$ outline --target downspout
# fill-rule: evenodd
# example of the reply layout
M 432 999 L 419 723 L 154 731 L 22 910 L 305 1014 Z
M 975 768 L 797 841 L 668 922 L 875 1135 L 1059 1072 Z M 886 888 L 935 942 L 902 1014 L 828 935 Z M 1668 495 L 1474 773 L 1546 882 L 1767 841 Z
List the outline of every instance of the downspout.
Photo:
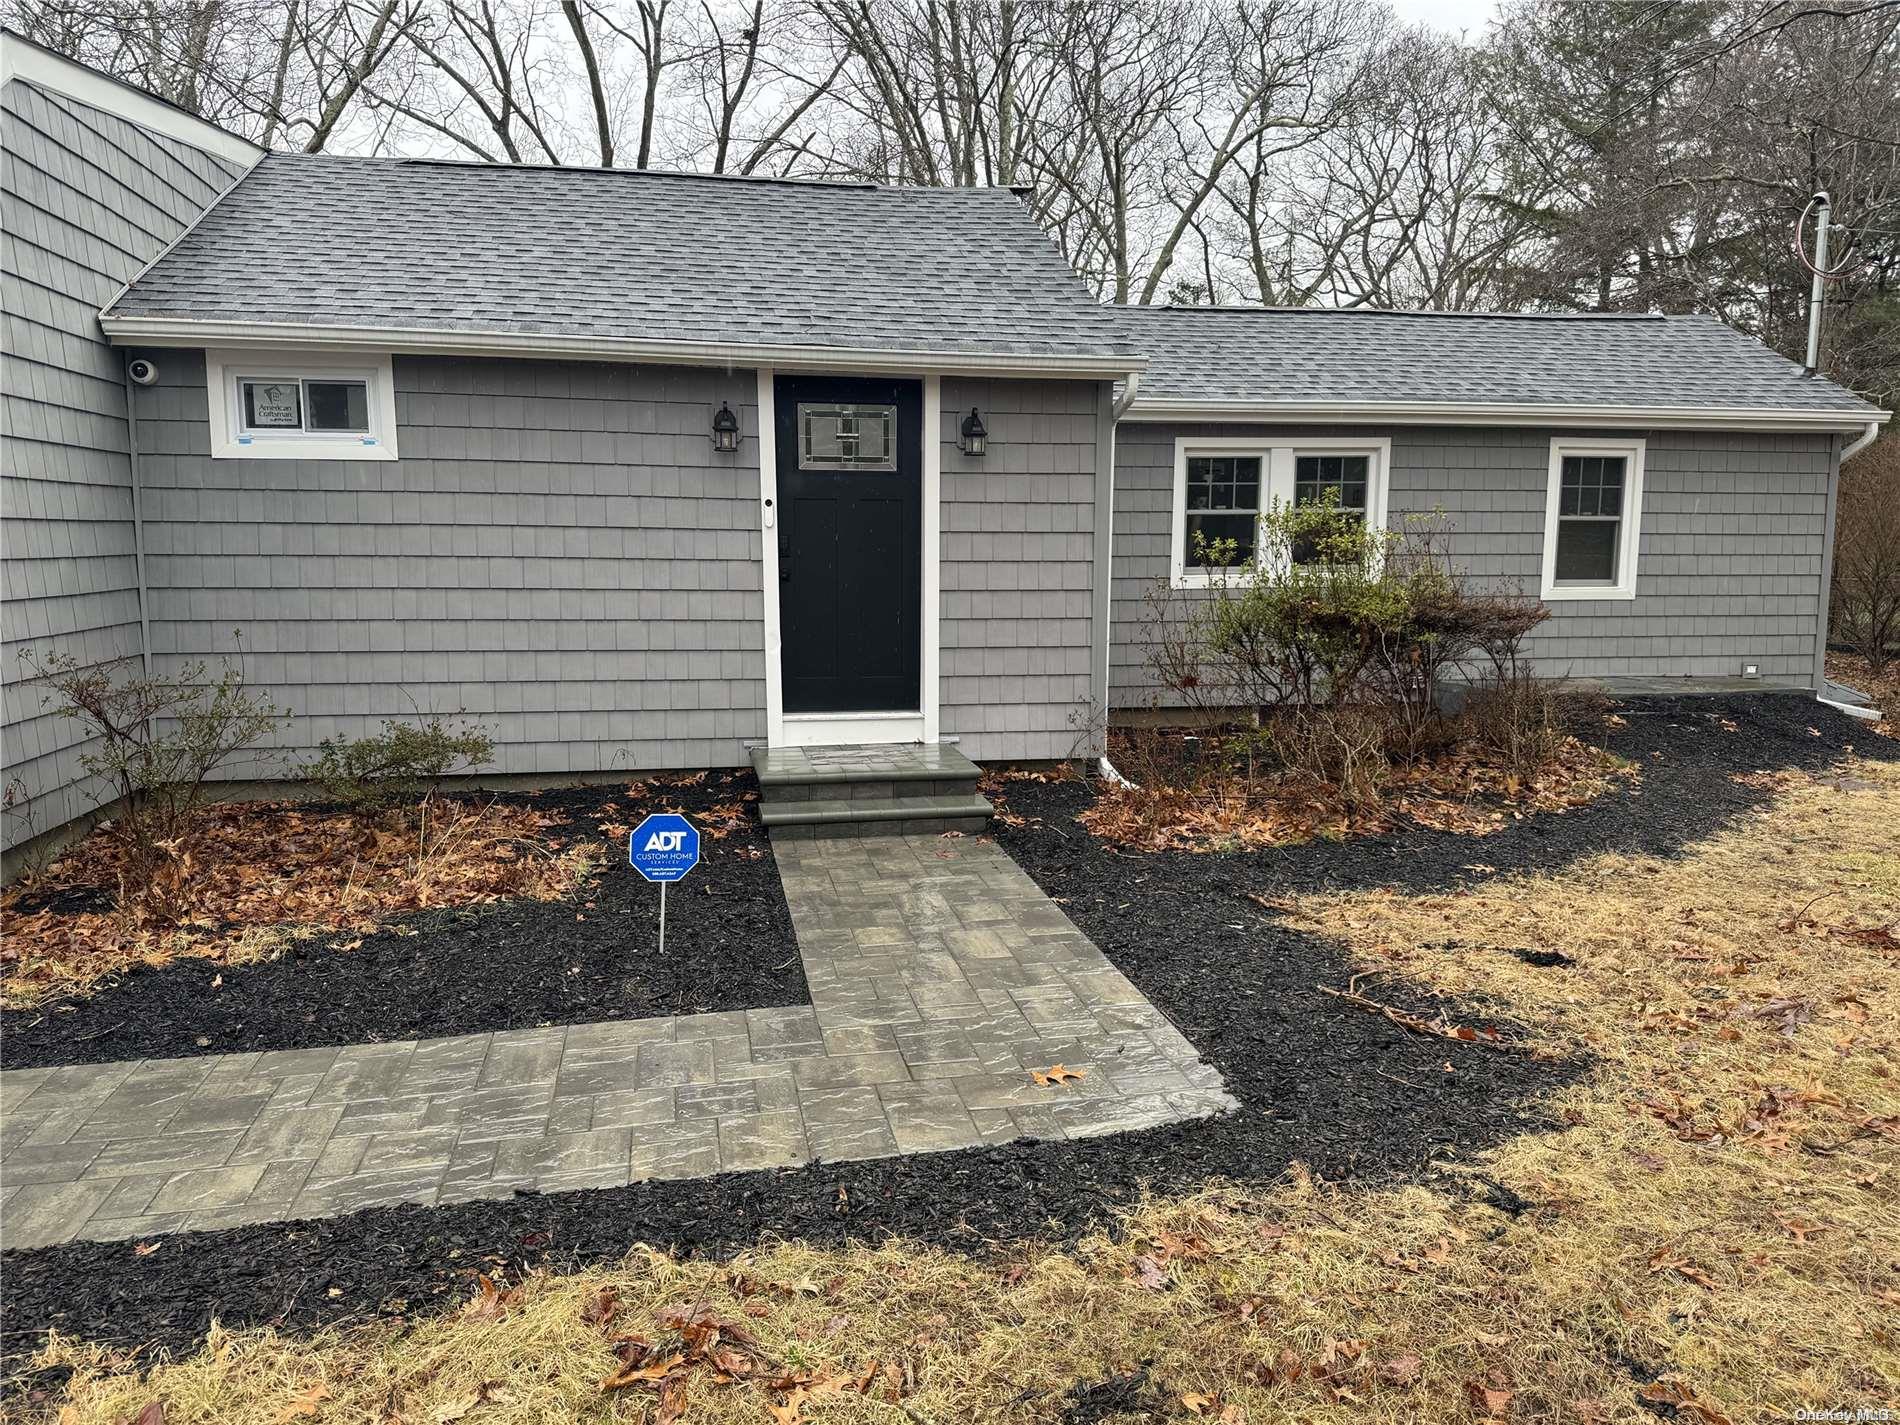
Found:
M 1839 447 L 1839 436 L 1834 439 L 1839 452 L 1830 471 L 1824 531 L 1824 549 L 1821 579 L 1821 600 L 1815 662 L 1815 692 L 1817 700 L 1856 719 L 1878 722 L 1882 715 L 1881 710 L 1839 701 L 1827 696 L 1829 685 L 1826 675 L 1825 662 L 1831 612 L 1832 568 L 1836 529 L 1840 468 L 1844 462 L 1870 445 L 1879 435 L 1880 421 L 1870 420 L 1862 434 L 1843 448 Z
M 1124 390 L 1122 396 L 1113 404 L 1112 417 L 1117 423 L 1121 420 L 1136 398 L 1140 381 L 1140 371 L 1130 371 L 1124 379 Z
M 1098 773 L 1112 786 L 1132 786 L 1116 769 L 1107 754 L 1107 747 L 1112 649 L 1114 487 L 1118 424 L 1135 399 L 1140 381 L 1140 371 L 1130 371 L 1126 377 L 1122 396 L 1112 404 L 1107 423 L 1107 466 L 1108 472 L 1106 504 L 1106 581 L 1108 592 L 1102 611 L 1102 637 L 1101 676 L 1104 741 L 1102 753 L 1098 760 Z
M 134 530 L 134 550 L 140 630 L 140 648 L 143 676 L 149 680 L 152 671 L 148 584 L 145 553 L 146 549 L 142 520 L 141 461 L 137 411 L 135 405 L 135 383 L 131 381 L 129 354 L 122 352 L 122 377 L 125 399 L 130 484 Z
M 1882 423 L 1878 420 L 1868 420 L 1861 435 L 1841 450 L 1840 461 L 1844 463 L 1864 450 L 1878 438 Z

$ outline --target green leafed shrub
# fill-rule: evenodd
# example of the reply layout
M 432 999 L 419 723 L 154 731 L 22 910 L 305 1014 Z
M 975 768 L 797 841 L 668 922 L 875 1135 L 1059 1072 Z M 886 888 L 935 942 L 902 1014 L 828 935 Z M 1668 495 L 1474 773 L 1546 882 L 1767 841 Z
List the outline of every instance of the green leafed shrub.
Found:
M 302 769 L 302 775 L 333 799 L 354 806 L 381 807 L 422 800 L 433 794 L 444 778 L 473 771 L 493 761 L 494 740 L 478 722 L 464 720 L 451 723 L 439 717 L 418 718 L 413 721 L 385 720 L 381 734 L 353 740 L 327 739 L 320 743 L 317 758 Z
M 1231 724 L 1235 712 L 1249 714 L 1259 733 L 1235 745 L 1250 777 L 1262 761 L 1325 782 L 1357 808 L 1375 804 L 1392 769 L 1481 729 L 1503 759 L 1522 767 L 1547 754 L 1564 732 L 1555 692 L 1534 677 L 1521 651 L 1526 635 L 1550 614 L 1544 604 L 1510 589 L 1474 587 L 1456 574 L 1446 553 L 1446 524 L 1439 515 L 1411 517 L 1397 530 L 1370 529 L 1359 515 L 1324 503 L 1272 509 L 1259 518 L 1256 560 L 1236 567 L 1231 547 L 1199 545 L 1196 556 L 1214 571 L 1206 591 L 1159 589 L 1150 599 L 1149 667 L 1158 682 L 1207 724 Z M 1448 720 L 1439 708 L 1442 685 L 1453 678 L 1473 689 L 1470 722 Z

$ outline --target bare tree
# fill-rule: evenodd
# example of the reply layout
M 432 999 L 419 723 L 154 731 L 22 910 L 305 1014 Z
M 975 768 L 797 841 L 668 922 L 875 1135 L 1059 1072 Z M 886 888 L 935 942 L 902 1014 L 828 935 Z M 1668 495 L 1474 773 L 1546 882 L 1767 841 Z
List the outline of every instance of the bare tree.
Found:
M 1900 656 L 1900 438 L 1889 435 L 1841 468 L 1834 561 L 1832 622 L 1835 636 L 1865 658 L 1876 675 L 1884 671 L 1890 661 Z

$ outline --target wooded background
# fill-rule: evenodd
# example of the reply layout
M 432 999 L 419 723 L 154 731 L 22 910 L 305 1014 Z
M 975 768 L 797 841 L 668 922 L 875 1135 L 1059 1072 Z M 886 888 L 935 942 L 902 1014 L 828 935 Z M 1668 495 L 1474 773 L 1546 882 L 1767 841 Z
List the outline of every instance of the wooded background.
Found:
M 1651 0 L 1501 4 L 1482 34 L 1459 37 L 1398 23 L 1379 0 L 470 0 L 229 0 L 193 4 L 6 2 L 0 11 L 22 33 L 275 148 L 949 184 L 1024 184 L 1033 212 L 1105 300 L 1714 313 L 1797 359 L 1804 346 L 1809 280 L 1793 242 L 1802 208 L 1817 188 L 1832 194 L 1836 224 L 1823 368 L 1889 407 L 1900 393 L 1900 0 L 1725 4 Z

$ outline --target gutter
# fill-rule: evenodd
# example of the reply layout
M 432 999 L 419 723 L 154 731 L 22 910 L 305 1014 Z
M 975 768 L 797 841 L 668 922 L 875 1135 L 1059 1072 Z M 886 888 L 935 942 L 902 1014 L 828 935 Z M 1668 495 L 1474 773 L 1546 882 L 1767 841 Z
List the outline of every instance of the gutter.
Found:
M 1221 402 L 1152 398 L 1128 408 L 1121 418 L 1134 422 L 1210 422 L 1268 424 L 1329 423 L 1513 426 L 1539 425 L 1620 429 L 1706 429 L 1741 431 L 1833 433 L 1871 438 L 1892 414 L 1820 409 L 1778 409 L 1755 407 L 1640 406 L 1380 401 L 1374 402 Z
M 1844 463 L 1868 447 L 1878 438 L 1884 416 L 1868 420 L 1860 436 L 1844 447 L 1840 454 L 1840 461 Z
M 786 371 L 850 372 L 885 371 L 909 374 L 973 374 L 1090 379 L 1124 379 L 1132 367 L 1145 366 L 1145 359 L 1121 355 L 955 352 L 769 344 L 745 345 L 679 340 L 599 337 L 590 335 L 443 328 L 329 326 L 300 323 L 203 320 L 111 314 L 110 305 L 100 315 L 101 326 L 113 343 L 152 347 L 249 349 L 280 348 L 622 361 L 736 368 L 770 367 Z

